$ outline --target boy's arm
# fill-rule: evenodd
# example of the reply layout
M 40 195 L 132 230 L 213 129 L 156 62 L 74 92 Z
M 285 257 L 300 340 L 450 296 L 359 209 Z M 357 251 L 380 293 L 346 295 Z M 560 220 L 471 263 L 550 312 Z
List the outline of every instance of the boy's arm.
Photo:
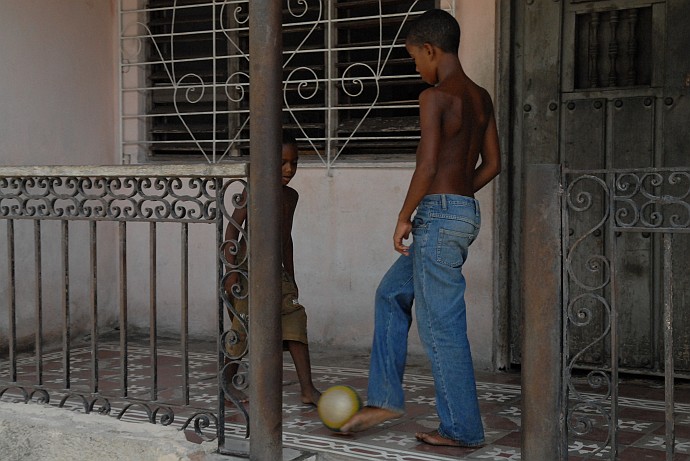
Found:
M 282 246 L 283 244 L 283 267 L 296 285 L 294 271 L 293 245 L 293 241 L 291 233 L 294 218 L 294 214 L 299 197 L 299 194 L 294 189 L 290 189 L 290 192 L 284 197 L 287 201 L 287 207 L 284 225 L 285 227 L 283 233 L 284 236 Z
M 409 255 L 409 247 L 403 244 L 403 240 L 408 237 L 412 229 L 411 217 L 421 200 L 426 194 L 433 181 L 436 174 L 438 153 L 440 144 L 440 133 L 441 127 L 439 106 L 435 99 L 436 91 L 433 87 L 422 92 L 419 99 L 421 136 L 416 155 L 416 165 L 404 203 L 399 214 L 394 236 L 394 248 L 403 255 Z
M 484 136 L 482 147 L 480 151 L 481 163 L 475 170 L 473 182 L 474 193 L 486 185 L 495 177 L 499 174 L 501 167 L 500 149 L 496 122 L 493 110 L 491 107 L 491 114 Z

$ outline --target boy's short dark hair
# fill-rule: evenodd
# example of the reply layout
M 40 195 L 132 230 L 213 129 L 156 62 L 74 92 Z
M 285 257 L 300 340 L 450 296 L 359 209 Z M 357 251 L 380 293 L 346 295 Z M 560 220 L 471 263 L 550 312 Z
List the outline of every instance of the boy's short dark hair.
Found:
M 283 130 L 282 135 L 282 144 L 285 145 L 293 145 L 297 146 L 297 142 L 295 134 L 292 131 L 288 130 Z
M 453 53 L 457 53 L 459 47 L 461 31 L 458 22 L 452 15 L 441 9 L 432 9 L 419 16 L 412 24 L 406 38 L 406 42 L 411 44 L 420 46 L 427 43 L 437 47 L 446 52 Z

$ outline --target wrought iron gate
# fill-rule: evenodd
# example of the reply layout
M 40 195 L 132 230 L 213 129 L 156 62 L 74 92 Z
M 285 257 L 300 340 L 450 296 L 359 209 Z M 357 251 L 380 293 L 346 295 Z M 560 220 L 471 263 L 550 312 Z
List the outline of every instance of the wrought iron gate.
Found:
M 626 316 L 626 304 L 636 302 L 623 288 L 621 277 L 631 271 L 620 271 L 623 236 L 630 233 L 639 233 L 650 239 L 652 251 L 662 256 L 652 266 L 654 273 L 636 274 L 647 279 L 654 293 L 655 307 L 660 313 L 662 332 L 658 340 L 663 352 L 663 362 L 660 367 L 665 387 L 665 447 L 667 460 L 673 460 L 675 438 L 674 397 L 675 361 L 679 351 L 674 351 L 674 314 L 686 309 L 687 301 L 674 290 L 674 279 L 678 278 L 684 256 L 675 244 L 690 232 L 690 168 L 658 168 L 650 169 L 563 170 L 561 180 L 562 331 L 561 406 L 560 417 L 565 419 L 563 430 L 562 452 L 566 458 L 568 448 L 583 440 L 592 445 L 590 434 L 594 431 L 604 432 L 604 440 L 597 442 L 590 455 L 602 459 L 618 460 L 619 414 L 620 397 L 618 391 L 621 352 L 621 322 Z M 596 349 L 607 358 L 598 366 L 583 366 L 581 359 Z

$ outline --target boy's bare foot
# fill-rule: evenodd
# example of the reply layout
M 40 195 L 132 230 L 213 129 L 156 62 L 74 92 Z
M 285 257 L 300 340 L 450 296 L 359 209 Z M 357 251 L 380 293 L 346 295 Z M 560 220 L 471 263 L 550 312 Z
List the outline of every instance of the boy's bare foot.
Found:
M 419 432 L 415 434 L 416 439 L 430 445 L 437 446 L 462 447 L 467 448 L 478 448 L 482 446 L 481 444 L 477 445 L 478 446 L 467 445 L 455 440 L 447 438 L 439 434 L 438 430 L 427 432 Z
M 401 417 L 404 414 L 383 408 L 366 406 L 359 411 L 348 420 L 340 429 L 341 432 L 346 433 L 363 431 L 383 422 Z
M 303 392 L 301 396 L 302 403 L 316 406 L 321 396 L 321 392 L 316 389 L 317 388 L 313 388 L 307 392 Z

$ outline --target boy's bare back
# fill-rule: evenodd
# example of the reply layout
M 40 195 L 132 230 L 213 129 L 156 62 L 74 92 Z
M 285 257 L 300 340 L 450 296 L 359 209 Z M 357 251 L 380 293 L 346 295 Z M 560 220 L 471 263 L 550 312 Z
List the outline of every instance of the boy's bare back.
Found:
M 423 81 L 435 86 L 422 92 L 419 99 L 421 136 L 416 156 L 416 166 L 401 210 L 393 237 L 395 250 L 404 255 L 409 255 L 409 247 L 402 243 L 410 234 L 412 228 L 411 217 L 423 197 L 430 194 L 450 194 L 471 197 L 499 173 L 501 166 L 498 136 L 492 102 L 487 92 L 476 84 L 465 74 L 457 54 L 459 43 L 460 31 L 454 18 L 441 10 L 430 10 L 417 20 L 408 34 L 405 45 Z
M 480 155 L 491 154 L 491 135 L 487 136 L 490 126 L 495 131 L 495 124 L 491 99 L 487 92 L 468 78 L 461 69 L 449 76 L 436 87 L 425 90 L 420 96 L 420 114 L 422 126 L 422 144 L 431 144 L 419 148 L 432 148 L 436 152 L 435 157 L 436 171 L 427 193 L 432 194 L 454 194 L 473 197 L 476 190 L 475 183 L 476 169 Z

